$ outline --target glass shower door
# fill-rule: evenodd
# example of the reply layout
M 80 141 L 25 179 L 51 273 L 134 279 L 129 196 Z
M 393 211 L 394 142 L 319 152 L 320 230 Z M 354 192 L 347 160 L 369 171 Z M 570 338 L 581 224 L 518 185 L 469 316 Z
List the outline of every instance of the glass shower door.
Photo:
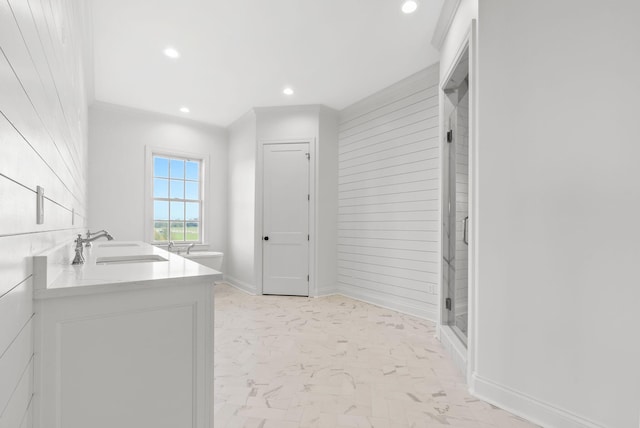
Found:
M 448 100 L 448 129 L 444 151 L 443 210 L 443 275 L 445 294 L 445 321 L 466 344 L 468 326 L 468 243 L 469 209 L 468 201 L 469 189 L 469 145 L 468 118 L 469 106 L 468 87 L 465 78 L 458 86 L 446 92 Z

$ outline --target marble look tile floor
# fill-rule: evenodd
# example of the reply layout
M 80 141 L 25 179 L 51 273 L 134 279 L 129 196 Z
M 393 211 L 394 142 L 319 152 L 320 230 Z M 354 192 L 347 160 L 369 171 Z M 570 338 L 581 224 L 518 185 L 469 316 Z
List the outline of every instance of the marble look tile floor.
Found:
M 427 321 L 340 296 L 331 296 L 313 299 L 277 296 L 251 296 L 223 283 L 215 285 L 215 361 L 214 428 L 256 427 L 267 428 L 317 427 L 322 428 L 361 427 L 389 428 L 412 427 L 485 428 L 522 428 L 535 426 L 509 413 L 476 399 L 467 393 L 464 381 L 438 341 L 434 337 L 435 325 Z

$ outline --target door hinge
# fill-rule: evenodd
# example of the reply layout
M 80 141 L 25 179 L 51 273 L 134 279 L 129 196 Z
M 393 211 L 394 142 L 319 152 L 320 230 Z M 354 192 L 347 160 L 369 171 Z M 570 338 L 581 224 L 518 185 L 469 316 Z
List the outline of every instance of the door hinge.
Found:
M 451 310 L 452 309 L 452 305 L 451 298 L 446 298 L 445 301 L 445 306 L 447 310 Z
M 310 201 L 310 194 L 308 194 L 308 196 L 307 200 Z
M 451 130 L 449 130 L 446 135 L 447 135 L 447 142 L 450 143 L 453 141 L 453 131 Z
M 308 238 L 308 242 L 310 240 L 310 236 L 308 233 L 308 237 L 307 235 Z
M 310 278 L 309 274 L 308 276 L 307 274 L 307 280 L 309 283 Z
M 305 155 L 308 161 L 309 159 L 310 161 L 310 153 L 305 153 Z

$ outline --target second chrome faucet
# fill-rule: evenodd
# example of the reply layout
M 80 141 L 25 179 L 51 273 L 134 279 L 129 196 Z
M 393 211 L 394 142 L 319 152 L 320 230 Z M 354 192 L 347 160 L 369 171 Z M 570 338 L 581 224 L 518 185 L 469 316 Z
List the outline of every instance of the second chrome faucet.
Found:
M 180 250 L 185 247 L 185 246 L 175 246 L 175 245 L 174 241 L 169 241 L 169 242 L 167 246 L 167 250 L 168 252 L 172 252 L 173 248 L 175 248 L 177 254 L 180 254 Z M 186 246 L 186 247 L 186 255 L 190 254 L 190 250 L 196 245 L 195 243 L 191 243 Z

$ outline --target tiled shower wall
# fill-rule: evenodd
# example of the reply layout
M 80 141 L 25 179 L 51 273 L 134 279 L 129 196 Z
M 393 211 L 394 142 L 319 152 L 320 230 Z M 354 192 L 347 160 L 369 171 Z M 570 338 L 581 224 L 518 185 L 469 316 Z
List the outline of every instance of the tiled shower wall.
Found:
M 32 301 L 33 282 L 31 256 L 64 242 L 69 242 L 85 223 L 86 203 L 86 94 L 83 67 L 83 44 L 88 38 L 85 3 L 68 0 L 3 0 L 0 4 L 0 310 L 0 427 L 25 428 L 32 425 L 33 369 L 33 329 L 34 317 Z M 44 224 L 36 224 L 36 186 L 45 188 Z
M 437 320 L 440 268 L 440 163 L 438 85 L 439 76 L 437 63 L 345 109 L 340 113 L 339 148 L 338 288 L 340 293 L 433 320 Z

